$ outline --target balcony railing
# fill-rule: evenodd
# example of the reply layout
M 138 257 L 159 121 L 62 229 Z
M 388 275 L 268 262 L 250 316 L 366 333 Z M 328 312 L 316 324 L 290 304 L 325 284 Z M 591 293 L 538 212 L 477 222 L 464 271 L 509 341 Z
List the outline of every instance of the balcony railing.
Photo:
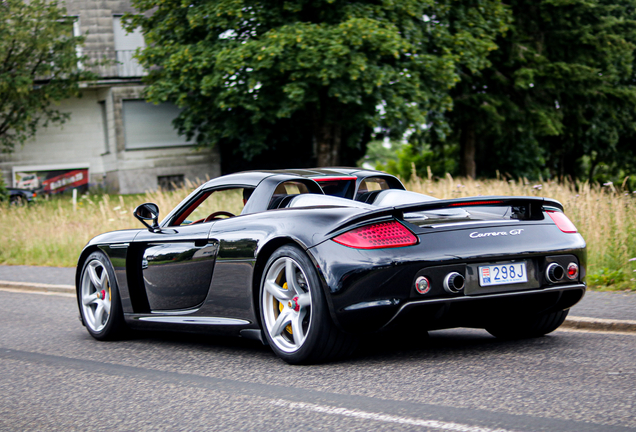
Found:
M 134 57 L 135 50 L 120 50 L 98 51 L 88 51 L 84 50 L 82 54 L 89 59 L 83 66 L 104 78 L 109 78 L 118 77 L 125 78 L 140 77 L 146 75 L 147 73 Z

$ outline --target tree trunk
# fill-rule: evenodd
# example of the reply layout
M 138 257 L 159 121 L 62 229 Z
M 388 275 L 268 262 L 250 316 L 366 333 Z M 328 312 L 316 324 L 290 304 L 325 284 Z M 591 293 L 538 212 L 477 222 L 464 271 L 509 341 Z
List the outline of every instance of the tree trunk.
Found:
M 561 152 L 561 156 L 559 160 L 560 164 L 559 171 L 561 179 L 569 178 L 571 180 L 575 180 L 577 177 L 577 161 L 580 156 L 577 151 L 575 147 L 569 145 L 565 139 L 560 139 L 559 148 Z
M 469 123 L 464 126 L 461 132 L 460 141 L 461 160 L 460 165 L 461 175 L 472 178 L 476 178 L 476 161 L 475 163 L 476 146 L 475 129 L 473 124 Z
M 595 171 L 600 161 L 599 160 L 598 156 L 591 158 L 589 173 L 588 171 L 588 182 L 591 184 L 593 180 Z
M 340 156 L 342 136 L 342 127 L 339 125 L 320 122 L 314 122 L 314 137 L 316 153 L 316 163 L 318 167 L 332 166 L 336 166 L 340 164 Z

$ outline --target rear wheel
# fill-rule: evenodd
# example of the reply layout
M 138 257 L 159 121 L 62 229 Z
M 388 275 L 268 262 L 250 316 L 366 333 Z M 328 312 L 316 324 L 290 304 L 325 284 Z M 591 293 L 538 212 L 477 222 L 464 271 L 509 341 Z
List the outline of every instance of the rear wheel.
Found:
M 11 205 L 20 206 L 24 205 L 25 201 L 26 201 L 22 196 L 18 195 L 13 195 L 10 197 L 10 201 L 9 201 Z
M 82 319 L 90 335 L 99 340 L 113 340 L 119 338 L 125 328 L 123 313 L 119 296 L 118 288 L 112 266 L 104 253 L 100 252 L 93 252 L 86 260 L 83 267 L 78 294 Z
M 291 364 L 304 364 L 322 362 L 348 355 L 355 346 L 355 339 L 336 328 L 329 314 L 327 303 L 316 271 L 308 256 L 296 246 L 283 246 L 274 252 L 267 262 L 261 282 L 259 298 L 261 321 L 265 335 L 274 352 L 281 358 Z
M 509 319 L 492 325 L 485 328 L 489 333 L 497 338 L 506 339 L 517 339 L 539 337 L 549 333 L 557 329 L 564 321 L 570 309 L 566 310 L 553 312 L 530 317 Z

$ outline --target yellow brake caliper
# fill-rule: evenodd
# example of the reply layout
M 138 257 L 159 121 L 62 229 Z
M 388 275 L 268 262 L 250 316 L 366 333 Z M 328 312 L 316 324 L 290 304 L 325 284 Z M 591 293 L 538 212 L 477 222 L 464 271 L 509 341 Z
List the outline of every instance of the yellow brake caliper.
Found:
M 286 326 L 286 330 L 289 334 L 293 334 L 291 323 Z M 284 308 L 283 304 L 279 302 L 279 312 L 282 312 Z M 286 290 L 288 289 L 288 285 L 287 282 L 285 282 L 282 287 L 282 288 Z

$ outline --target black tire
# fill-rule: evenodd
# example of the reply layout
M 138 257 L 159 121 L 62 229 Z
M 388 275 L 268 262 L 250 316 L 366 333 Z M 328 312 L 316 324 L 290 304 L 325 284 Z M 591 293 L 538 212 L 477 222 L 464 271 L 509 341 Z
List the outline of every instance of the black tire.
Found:
M 9 200 L 10 205 L 18 206 L 22 206 L 27 201 L 22 196 L 18 195 L 12 195 Z
M 116 340 L 122 338 L 126 329 L 117 283 L 112 265 L 106 255 L 99 250 L 90 254 L 84 262 L 79 285 L 77 291 L 78 304 L 82 321 L 91 336 L 99 340 Z M 100 283 L 91 277 L 91 267 Z M 102 313 L 98 312 L 100 304 L 103 309 Z M 108 313 L 104 317 L 104 312 Z
M 357 338 L 338 329 L 332 320 L 321 284 L 315 268 L 306 253 L 296 246 L 287 245 L 276 250 L 268 260 L 261 279 L 259 297 L 260 316 L 263 332 L 272 350 L 282 359 L 290 364 L 310 364 L 330 361 L 350 355 L 357 343 Z M 290 286 L 287 276 L 291 270 L 295 276 L 294 286 Z M 277 298 L 271 291 L 276 292 Z M 270 287 L 268 292 L 266 284 Z
M 569 309 L 518 319 L 512 319 L 492 325 L 485 328 L 489 333 L 494 336 L 501 339 L 518 339 L 539 337 L 549 333 L 555 330 L 563 323 L 569 312 Z

